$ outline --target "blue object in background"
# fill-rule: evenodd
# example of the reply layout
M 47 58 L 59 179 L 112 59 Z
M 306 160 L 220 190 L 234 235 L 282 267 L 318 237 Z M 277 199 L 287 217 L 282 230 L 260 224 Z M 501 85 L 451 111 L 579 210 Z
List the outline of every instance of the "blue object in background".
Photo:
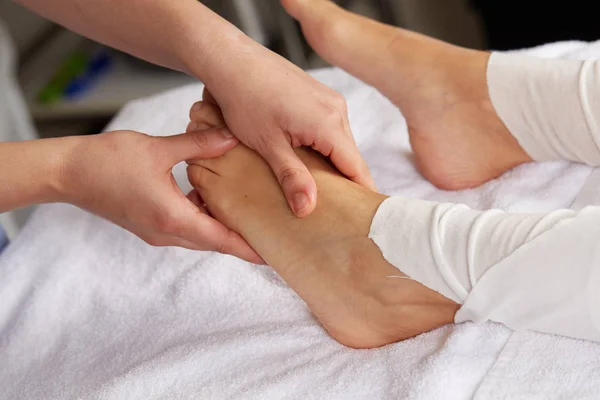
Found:
M 8 244 L 9 243 L 8 238 L 6 235 L 6 234 L 1 225 L 0 226 L 0 254 Z
M 109 70 L 114 60 L 108 50 L 104 48 L 101 48 L 92 55 L 87 68 L 83 74 L 73 79 L 67 86 L 63 94 L 65 98 L 73 100 L 81 96 L 91 89 L 101 76 Z

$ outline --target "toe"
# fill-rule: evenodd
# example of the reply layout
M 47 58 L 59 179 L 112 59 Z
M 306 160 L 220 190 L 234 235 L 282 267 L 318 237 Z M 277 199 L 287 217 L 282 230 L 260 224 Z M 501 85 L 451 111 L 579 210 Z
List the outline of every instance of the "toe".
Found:
M 225 120 L 219 107 L 204 101 L 199 101 L 193 105 L 190 111 L 190 125 L 188 125 L 188 131 L 197 130 L 203 130 L 212 128 L 225 126 Z
M 294 18 L 299 20 L 302 16 L 303 12 L 307 6 L 310 0 L 281 0 L 281 5 L 285 8 L 286 12 Z
M 324 22 L 336 11 L 341 9 L 336 4 L 329 0 L 281 0 L 281 4 L 290 15 L 302 23 L 308 23 L 308 24 L 321 21 Z
M 359 26 L 353 23 L 350 13 L 333 2 L 328 0 L 282 0 L 282 2 L 290 14 L 300 22 L 305 37 L 313 49 L 322 57 L 327 61 L 335 65 L 339 62 L 338 58 L 345 58 L 346 47 L 353 49 L 357 41 L 357 36 L 361 37 L 366 33 L 361 29 L 355 29 Z
M 268 166 L 259 155 L 249 148 L 242 144 L 238 144 L 236 147 L 219 157 L 207 159 L 200 159 L 188 160 L 187 163 L 190 167 L 195 166 L 203 168 L 218 176 L 230 178 L 235 178 L 244 177 L 251 178 L 253 173 L 262 170 L 259 168 L 268 169 Z
M 187 169 L 188 178 L 191 184 L 195 189 L 199 191 L 200 196 L 203 196 L 203 193 L 209 192 L 211 188 L 217 184 L 218 180 L 218 175 L 208 168 L 200 165 L 203 161 L 199 161 L 198 164 L 189 165 Z

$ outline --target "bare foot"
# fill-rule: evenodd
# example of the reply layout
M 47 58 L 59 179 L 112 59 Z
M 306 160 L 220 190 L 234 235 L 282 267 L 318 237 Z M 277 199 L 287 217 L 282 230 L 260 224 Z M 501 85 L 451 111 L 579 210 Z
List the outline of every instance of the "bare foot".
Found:
M 486 74 L 489 53 L 461 48 L 421 35 L 377 22 L 344 10 L 328 0 L 281 0 L 288 12 L 300 22 L 306 38 L 318 54 L 331 64 L 341 67 L 379 90 L 400 108 L 407 120 L 411 144 L 415 153 L 418 168 L 427 179 L 440 188 L 454 190 L 477 186 L 500 175 L 513 167 L 531 160 L 507 129 L 494 110 L 488 93 Z
M 291 213 L 275 177 L 266 163 L 254 152 L 241 144 L 220 158 L 192 162 L 188 170 L 189 178 L 213 215 L 231 229 L 242 235 L 270 266 L 297 292 L 330 335 L 344 345 L 356 348 L 373 348 L 408 338 L 452 322 L 459 305 L 414 281 L 407 279 L 394 267 L 385 261 L 379 249 L 368 237 L 371 222 L 378 207 L 386 197 L 353 183 L 340 175 L 321 157 L 309 149 L 298 149 L 297 153 L 313 175 L 317 183 L 319 196 L 316 210 L 309 216 L 299 220 Z M 214 115 L 219 114 L 210 105 L 202 107 L 204 113 L 214 114 L 205 119 L 218 124 Z M 195 115 L 195 122 L 201 121 L 203 117 Z

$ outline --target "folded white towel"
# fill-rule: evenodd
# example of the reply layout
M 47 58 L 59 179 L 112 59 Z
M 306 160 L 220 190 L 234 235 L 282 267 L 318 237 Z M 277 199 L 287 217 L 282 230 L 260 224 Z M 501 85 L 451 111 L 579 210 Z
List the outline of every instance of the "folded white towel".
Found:
M 596 343 L 584 341 L 561 339 L 553 336 L 526 332 L 514 332 L 496 363 L 478 389 L 475 400 L 503 399 L 521 399 L 536 400 L 559 399 L 598 399 L 600 395 L 600 346 Z
M 537 388 L 548 398 L 566 398 L 579 384 L 578 376 L 587 376 L 585 394 L 600 387 L 592 378 L 599 345 L 549 336 L 525 334 L 515 347 L 510 330 L 495 324 L 451 326 L 376 350 L 348 350 L 324 334 L 304 304 L 270 268 L 253 266 L 227 256 L 176 249 L 151 248 L 127 232 L 69 205 L 42 206 L 19 237 L 0 256 L 0 399 L 150 399 L 157 398 L 180 399 L 471 399 L 479 393 L 480 398 L 516 398 Z M 397 109 L 373 89 L 337 69 L 315 72 L 320 80 L 347 95 L 351 124 L 358 143 L 382 192 L 436 200 L 461 202 L 478 209 L 494 207 L 512 211 L 547 211 L 570 206 L 592 170 L 587 167 L 563 162 L 523 166 L 477 189 L 450 193 L 438 190 L 419 176 L 411 161 L 405 123 Z M 133 129 L 154 134 L 176 133 L 185 130 L 188 106 L 201 96 L 200 84 L 130 104 L 121 113 L 108 129 Z M 575 44 L 544 47 L 551 56 L 564 55 L 570 48 L 588 52 L 591 47 Z M 183 165 L 176 168 L 177 181 L 187 189 Z

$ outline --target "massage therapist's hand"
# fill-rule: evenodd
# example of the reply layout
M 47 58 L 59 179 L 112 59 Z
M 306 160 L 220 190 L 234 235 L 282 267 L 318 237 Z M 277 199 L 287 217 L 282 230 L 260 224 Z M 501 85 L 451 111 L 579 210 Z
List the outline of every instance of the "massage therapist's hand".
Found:
M 261 154 L 270 165 L 280 182 L 293 210 L 300 216 L 308 215 L 316 206 L 316 184 L 307 170 L 291 149 L 305 144 L 329 157 L 338 169 L 351 179 L 366 186 L 373 185 L 368 170 L 356 147 L 349 128 L 345 102 L 341 96 L 318 82 L 289 62 L 255 42 L 230 23 L 196 0 L 97 0 L 93 1 L 69 0 L 18 0 L 21 4 L 61 25 L 93 39 L 154 63 L 185 72 L 204 82 L 223 112 L 227 124 L 238 139 Z
M 60 201 L 69 202 L 111 221 L 132 232 L 148 243 L 155 246 L 177 246 L 197 250 L 210 250 L 233 255 L 255 263 L 262 263 L 261 259 L 242 238 L 208 215 L 181 192 L 172 175 L 172 167 L 182 161 L 195 158 L 209 158 L 221 155 L 238 144 L 236 138 L 223 136 L 220 130 L 212 130 L 207 132 L 186 134 L 166 137 L 153 137 L 133 131 L 119 131 L 71 139 L 76 141 L 62 162 L 60 177 Z
M 243 42 L 238 44 L 233 54 L 222 54 L 221 64 L 203 80 L 206 85 L 204 100 L 220 107 L 228 127 L 239 140 L 256 151 L 269 163 L 279 182 L 293 211 L 299 216 L 305 216 L 311 213 L 316 205 L 317 191 L 315 183 L 307 168 L 294 153 L 293 148 L 307 145 L 329 158 L 339 170 L 349 178 L 360 184 L 375 189 L 369 170 L 358 150 L 350 129 L 345 100 L 341 95 L 322 84 L 288 61 L 254 42 Z M 194 117 L 202 103 L 197 103 L 190 113 L 191 121 L 189 129 L 194 130 Z

